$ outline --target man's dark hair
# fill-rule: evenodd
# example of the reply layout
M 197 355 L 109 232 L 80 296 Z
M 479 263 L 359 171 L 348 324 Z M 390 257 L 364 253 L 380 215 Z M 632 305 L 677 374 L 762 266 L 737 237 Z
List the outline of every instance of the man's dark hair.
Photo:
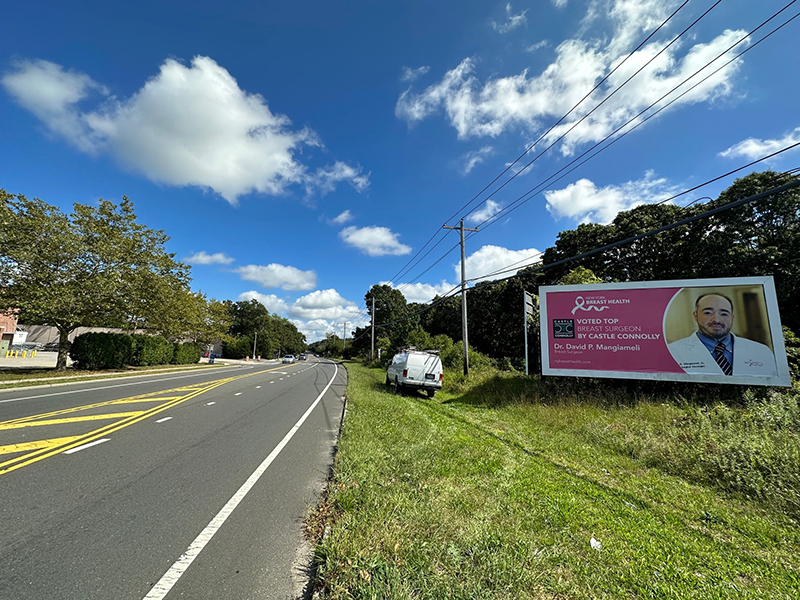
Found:
M 731 315 L 734 311 L 734 306 L 732 300 L 726 295 L 721 293 L 715 292 L 709 292 L 701 295 L 696 299 L 695 306 L 696 311 L 700 301 L 700 300 L 708 296 L 712 296 L 712 295 L 721 297 L 728 301 L 731 307 Z

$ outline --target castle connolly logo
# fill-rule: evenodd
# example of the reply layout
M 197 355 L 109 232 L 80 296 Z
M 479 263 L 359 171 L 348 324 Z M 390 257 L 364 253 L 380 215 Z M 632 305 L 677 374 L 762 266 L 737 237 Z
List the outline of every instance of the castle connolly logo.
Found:
M 558 338 L 575 339 L 575 328 L 574 319 L 553 319 L 552 323 L 553 325 L 553 337 Z

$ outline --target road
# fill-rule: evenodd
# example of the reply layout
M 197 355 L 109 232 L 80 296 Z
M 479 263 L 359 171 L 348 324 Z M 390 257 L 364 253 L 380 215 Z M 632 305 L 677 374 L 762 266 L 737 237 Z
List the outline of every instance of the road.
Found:
M 311 358 L 291 365 L 264 364 L 139 378 L 135 381 L 110 380 L 53 388 L 0 392 L 0 599 L 55 599 L 271 599 L 298 598 L 307 584 L 307 547 L 302 542 L 301 521 L 318 497 L 330 468 L 343 409 L 346 374 L 340 365 Z

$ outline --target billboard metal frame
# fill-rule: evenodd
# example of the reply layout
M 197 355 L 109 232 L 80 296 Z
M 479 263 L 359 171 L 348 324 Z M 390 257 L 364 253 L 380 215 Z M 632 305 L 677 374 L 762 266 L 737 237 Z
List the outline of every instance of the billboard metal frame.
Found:
M 791 380 L 786 355 L 773 277 L 755 277 L 676 280 L 554 286 L 541 286 L 539 290 L 542 374 L 548 376 L 587 377 L 730 384 L 791 387 Z M 551 331 L 548 307 L 548 295 L 560 292 L 599 292 L 615 290 L 647 290 L 667 288 L 720 288 L 738 286 L 762 286 L 777 370 L 777 376 L 725 375 L 691 373 L 651 372 L 573 368 L 550 368 Z M 661 316 L 662 330 L 669 308 L 669 304 Z M 669 301 L 671 303 L 680 291 Z

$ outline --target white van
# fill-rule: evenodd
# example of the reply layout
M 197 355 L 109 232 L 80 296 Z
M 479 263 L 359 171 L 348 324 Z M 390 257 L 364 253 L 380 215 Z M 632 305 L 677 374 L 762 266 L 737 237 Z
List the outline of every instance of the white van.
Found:
M 396 354 L 388 368 L 386 376 L 386 386 L 392 386 L 396 394 L 402 388 L 424 390 L 431 399 L 437 390 L 441 390 L 443 378 L 443 369 L 441 360 L 436 353 L 422 351 L 410 350 Z

